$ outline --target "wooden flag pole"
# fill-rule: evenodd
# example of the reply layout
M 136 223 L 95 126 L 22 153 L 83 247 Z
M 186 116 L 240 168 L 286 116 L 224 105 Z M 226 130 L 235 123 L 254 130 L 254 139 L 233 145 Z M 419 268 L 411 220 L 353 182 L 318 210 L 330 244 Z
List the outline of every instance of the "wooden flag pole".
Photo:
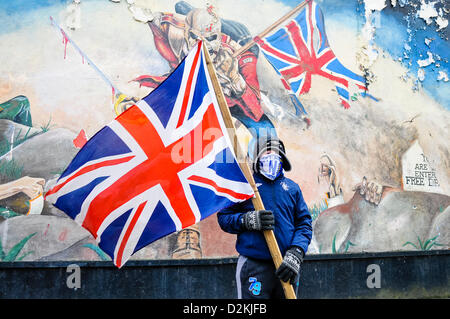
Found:
M 238 162 L 246 178 L 253 190 L 255 195 L 252 200 L 255 210 L 264 210 L 264 205 L 253 177 L 252 172 L 242 153 L 230 111 L 224 96 L 219 82 L 217 78 L 214 66 L 211 60 L 207 49 L 204 43 L 202 43 L 208 70 L 215 92 L 222 115 L 226 126 L 229 130 L 229 133 Z M 271 255 L 275 265 L 276 269 L 282 264 L 282 256 L 273 231 L 269 230 L 263 232 L 266 241 Z M 290 284 L 280 280 L 286 297 L 288 299 L 296 299 L 295 291 Z
M 256 37 L 260 38 L 264 37 L 271 32 L 277 27 L 293 15 L 301 10 L 305 5 L 311 1 L 312 0 L 304 0 L 303 2 L 298 5 L 289 12 L 282 17 L 267 28 Z M 241 54 L 246 51 L 255 44 L 255 42 L 253 38 L 252 40 L 245 45 L 238 49 L 233 55 L 235 57 L 239 56 Z

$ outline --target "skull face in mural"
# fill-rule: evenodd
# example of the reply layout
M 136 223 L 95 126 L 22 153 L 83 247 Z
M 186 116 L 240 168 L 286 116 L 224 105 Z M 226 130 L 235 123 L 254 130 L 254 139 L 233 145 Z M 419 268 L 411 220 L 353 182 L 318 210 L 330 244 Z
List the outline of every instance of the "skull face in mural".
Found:
M 204 41 L 212 59 L 214 59 L 218 52 L 221 46 L 221 24 L 220 20 L 212 10 L 200 9 L 194 9 L 187 14 L 185 22 L 186 26 L 184 32 L 184 37 L 188 48 L 193 48 L 199 39 Z
M 222 41 L 221 26 L 220 20 L 210 6 L 208 9 L 201 9 L 199 8 L 191 10 L 186 16 L 184 34 L 187 50 L 195 46 L 198 40 L 202 40 L 205 44 L 217 70 L 219 80 L 226 96 L 233 96 L 238 97 L 242 95 L 246 87 L 245 81 L 239 71 L 239 64 L 237 60 L 233 55 L 233 48 L 223 45 Z

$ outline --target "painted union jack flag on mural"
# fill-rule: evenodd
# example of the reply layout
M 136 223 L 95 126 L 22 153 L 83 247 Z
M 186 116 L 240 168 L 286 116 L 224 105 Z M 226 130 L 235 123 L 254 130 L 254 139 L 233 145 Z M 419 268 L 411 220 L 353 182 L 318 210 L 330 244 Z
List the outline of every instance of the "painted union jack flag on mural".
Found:
M 220 111 L 206 65 L 202 44 L 200 42 L 166 80 L 146 97 L 128 109 L 92 137 L 79 152 L 51 190 L 46 194 L 46 198 L 85 228 L 95 237 L 99 247 L 113 259 L 116 266 L 121 267 L 135 252 L 162 237 L 187 227 L 234 203 L 248 199 L 254 195 L 236 160 Z
M 300 13 L 273 34 L 264 38 L 255 37 L 255 41 L 261 48 L 265 56 L 279 74 L 286 89 L 292 91 L 298 96 L 310 91 L 312 75 L 321 76 L 334 81 L 335 85 L 343 106 L 349 109 L 349 82 L 356 84 L 362 96 L 374 97 L 368 95 L 364 77 L 354 73 L 342 65 L 331 49 L 326 36 L 323 13 L 316 3 L 310 0 L 305 0 L 309 2 Z

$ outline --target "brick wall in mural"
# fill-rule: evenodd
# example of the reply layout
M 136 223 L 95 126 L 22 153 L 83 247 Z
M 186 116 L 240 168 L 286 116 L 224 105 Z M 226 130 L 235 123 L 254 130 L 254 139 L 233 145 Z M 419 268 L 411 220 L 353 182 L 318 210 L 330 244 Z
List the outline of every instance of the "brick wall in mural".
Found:
M 278 26 L 274 23 L 303 2 L 295 0 L 242 1 L 70 0 L 17 0 L 1 2 L 0 64 L 0 261 L 68 260 L 111 260 L 98 246 L 91 234 L 45 199 L 45 195 L 88 139 L 136 101 L 144 97 L 166 78 L 196 42 L 201 30 L 208 29 L 207 46 L 216 53 L 214 63 L 241 142 L 245 146 L 261 132 L 276 134 L 284 141 L 293 169 L 287 175 L 300 185 L 312 216 L 314 232 L 309 254 L 444 249 L 450 248 L 450 172 L 449 135 L 450 110 L 448 2 L 441 0 L 322 0 L 308 1 Z M 159 240 L 136 253 L 131 259 L 193 258 L 235 256 L 235 236 L 222 232 L 214 215 L 192 227 Z M 272 26 L 271 33 L 260 35 L 263 31 Z

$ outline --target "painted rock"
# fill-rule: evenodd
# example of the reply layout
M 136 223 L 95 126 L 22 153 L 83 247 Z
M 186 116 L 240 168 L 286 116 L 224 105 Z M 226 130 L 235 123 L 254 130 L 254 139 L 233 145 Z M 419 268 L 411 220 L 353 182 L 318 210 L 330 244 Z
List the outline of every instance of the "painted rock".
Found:
M 387 189 L 384 193 L 381 201 L 378 206 L 365 200 L 359 193 L 355 193 L 352 199 L 345 204 L 333 207 L 322 212 L 316 220 L 314 224 L 313 252 L 327 253 L 346 252 L 370 252 L 408 250 L 424 250 L 435 249 L 449 246 L 448 229 L 449 225 L 448 208 L 450 204 L 450 196 L 434 193 L 398 191 L 394 189 Z

